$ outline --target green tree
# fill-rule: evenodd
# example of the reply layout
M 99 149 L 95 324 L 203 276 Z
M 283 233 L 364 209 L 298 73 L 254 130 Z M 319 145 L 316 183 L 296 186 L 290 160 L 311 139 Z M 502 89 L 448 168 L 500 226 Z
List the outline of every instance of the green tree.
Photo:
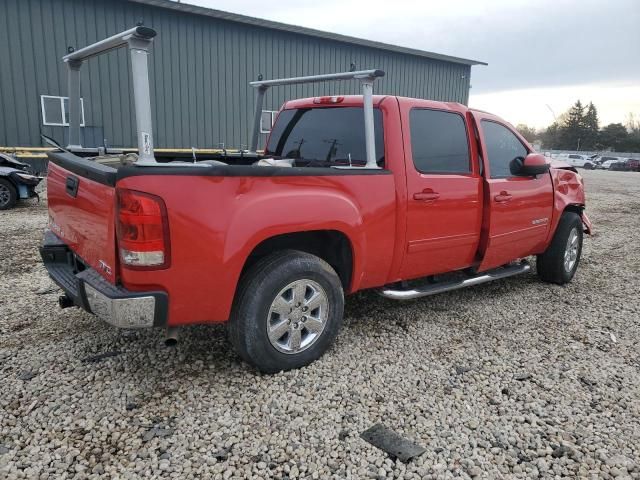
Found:
M 628 134 L 627 138 L 623 145 L 624 151 L 640 153 L 640 120 L 636 119 L 637 118 L 633 113 L 629 113 L 627 117 L 626 127 Z
M 518 124 L 516 127 L 517 131 L 528 141 L 532 143 L 539 137 L 538 133 L 535 128 L 527 126 L 526 124 Z
M 560 128 L 558 123 L 554 122 L 548 127 L 540 133 L 540 138 L 542 145 L 545 149 L 554 149 L 559 148 L 559 132 Z
M 585 136 L 581 144 L 581 149 L 586 150 L 595 149 L 599 141 L 599 123 L 597 110 L 593 103 L 589 101 L 584 118 L 584 130 Z
M 606 125 L 600 132 L 600 143 L 604 149 L 611 149 L 614 151 L 622 151 L 625 147 L 628 141 L 629 134 L 623 124 L 618 123 Z
M 577 100 L 575 104 L 568 110 L 566 120 L 561 123 L 559 135 L 560 148 L 571 150 L 581 150 L 581 143 L 586 139 L 585 116 L 585 109 L 580 100 Z

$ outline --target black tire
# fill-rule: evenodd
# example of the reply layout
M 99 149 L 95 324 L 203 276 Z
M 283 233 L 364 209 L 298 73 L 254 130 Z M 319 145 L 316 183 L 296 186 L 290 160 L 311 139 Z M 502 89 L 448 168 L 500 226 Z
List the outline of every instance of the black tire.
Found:
M 264 373 L 271 373 L 298 368 L 307 365 L 322 356 L 333 342 L 342 324 L 344 305 L 344 296 L 341 282 L 335 271 L 328 263 L 316 256 L 296 250 L 285 250 L 269 255 L 253 265 L 240 281 L 229 324 L 229 339 L 242 359 Z M 311 318 L 301 317 L 304 306 L 296 306 L 296 294 L 293 289 L 284 290 L 295 282 L 303 286 L 304 298 L 308 292 L 310 297 L 321 291 L 326 301 L 314 311 L 317 316 L 326 315 L 320 334 L 307 329 L 305 325 L 310 325 Z M 301 329 L 299 335 L 308 339 L 315 335 L 313 340 L 303 350 L 296 352 L 295 348 L 288 353 L 278 350 L 289 348 L 289 344 L 283 341 L 283 345 L 269 339 L 268 328 L 275 329 L 284 322 L 288 322 L 289 333 L 285 332 L 283 338 L 292 343 L 291 336 L 298 333 L 291 328 Z M 271 311 L 277 300 L 291 301 L 292 311 L 285 316 Z M 321 287 L 314 291 L 311 286 L 306 286 L 305 282 Z M 291 290 L 291 300 L 284 298 Z M 303 325 L 302 321 L 310 321 Z
M 574 212 L 564 212 L 561 217 L 554 236 L 546 251 L 542 254 L 537 256 L 537 272 L 539 277 L 546 282 L 562 285 L 571 281 L 578 267 L 581 255 L 583 238 L 583 232 L 582 221 L 579 215 Z M 576 237 L 577 235 L 574 255 L 569 251 L 570 247 L 569 242 L 575 232 Z M 574 262 L 566 261 L 565 253 L 568 255 L 569 259 L 574 258 Z
M 6 210 L 14 207 L 18 199 L 17 191 L 14 185 L 8 180 L 4 178 L 0 178 L 0 210 Z

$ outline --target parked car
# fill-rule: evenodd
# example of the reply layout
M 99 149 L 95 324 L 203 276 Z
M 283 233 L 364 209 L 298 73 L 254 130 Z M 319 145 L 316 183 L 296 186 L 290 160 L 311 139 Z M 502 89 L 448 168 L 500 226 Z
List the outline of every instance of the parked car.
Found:
M 627 158 L 626 161 L 627 170 L 636 172 L 640 172 L 640 159 L 634 158 Z
M 242 358 L 264 373 L 301 367 L 319 358 L 334 341 L 342 322 L 345 295 L 371 288 L 388 299 L 407 300 L 529 272 L 528 256 L 537 255 L 537 273 L 543 281 L 562 284 L 572 281 L 580 260 L 584 232 L 590 233 L 582 179 L 573 166 L 545 159 L 512 126 L 499 117 L 458 104 L 389 96 L 371 96 L 372 85 L 384 72 L 371 70 L 251 83 L 258 90 L 252 149 L 237 156 L 221 154 L 188 162 L 164 158 L 158 164 L 152 145 L 150 116 L 140 115 L 151 106 L 136 95 L 145 91 L 145 78 L 136 78 L 134 96 L 139 143 L 139 160 L 130 166 L 62 151 L 50 152 L 48 183 L 50 230 L 46 232 L 40 254 L 51 278 L 62 288 L 61 307 L 78 306 L 119 327 L 168 327 L 168 338 L 175 338 L 176 327 L 197 323 L 229 322 L 229 338 Z M 363 96 L 326 96 L 287 101 L 279 112 L 263 153 L 256 153 L 262 95 L 273 86 L 337 79 L 361 81 Z M 81 61 L 83 49 L 68 59 Z M 114 48 L 106 41 L 100 48 Z
M 30 173 L 28 164 L 19 161 L 7 154 L 0 153 L 0 210 L 6 210 L 14 207 L 19 200 L 32 198 L 38 196 L 35 190 L 35 188 L 43 178 Z
M 600 164 L 602 168 L 607 170 L 610 169 L 611 165 L 618 162 L 622 160 L 623 159 L 619 157 L 609 156 L 602 156 L 600 159 Z
M 624 158 L 616 162 L 611 163 L 609 169 L 619 171 L 640 171 L 640 160 L 631 158 Z
M 609 170 L 616 171 L 626 171 L 627 169 L 627 159 L 620 159 L 619 161 L 613 162 L 609 165 Z
M 556 158 L 578 168 L 593 169 L 595 168 L 595 164 L 591 158 L 587 155 L 575 154 L 560 154 Z

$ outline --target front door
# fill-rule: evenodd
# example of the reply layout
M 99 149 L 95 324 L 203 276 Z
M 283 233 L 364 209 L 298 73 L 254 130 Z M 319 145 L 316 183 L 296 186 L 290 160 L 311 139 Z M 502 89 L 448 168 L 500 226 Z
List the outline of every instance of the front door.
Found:
M 483 258 L 478 270 L 485 270 L 500 266 L 510 261 L 537 253 L 544 247 L 550 226 L 553 203 L 553 190 L 550 174 L 526 177 L 512 176 L 509 163 L 516 157 L 526 157 L 530 150 L 514 131 L 494 118 L 480 113 L 473 113 L 481 133 L 483 155 L 486 169 L 485 214 L 483 229 L 487 232 L 483 247 Z
M 404 139 L 405 143 L 408 203 L 407 216 L 406 247 L 402 270 L 402 278 L 408 279 L 458 270 L 471 266 L 474 262 L 479 243 L 482 208 L 482 183 L 475 154 L 475 145 L 470 142 L 464 112 L 453 106 L 448 111 L 439 105 L 434 109 L 430 102 L 424 101 L 424 108 L 413 103 L 402 108 L 403 125 L 409 125 L 409 132 L 405 132 Z

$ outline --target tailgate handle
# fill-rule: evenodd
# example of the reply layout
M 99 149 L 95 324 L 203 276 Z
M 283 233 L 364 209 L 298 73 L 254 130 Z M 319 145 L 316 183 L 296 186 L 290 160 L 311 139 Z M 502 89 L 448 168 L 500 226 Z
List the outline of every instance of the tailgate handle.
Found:
M 77 195 L 79 183 L 79 179 L 76 176 L 70 175 L 66 177 L 66 191 L 70 196 L 75 198 Z

